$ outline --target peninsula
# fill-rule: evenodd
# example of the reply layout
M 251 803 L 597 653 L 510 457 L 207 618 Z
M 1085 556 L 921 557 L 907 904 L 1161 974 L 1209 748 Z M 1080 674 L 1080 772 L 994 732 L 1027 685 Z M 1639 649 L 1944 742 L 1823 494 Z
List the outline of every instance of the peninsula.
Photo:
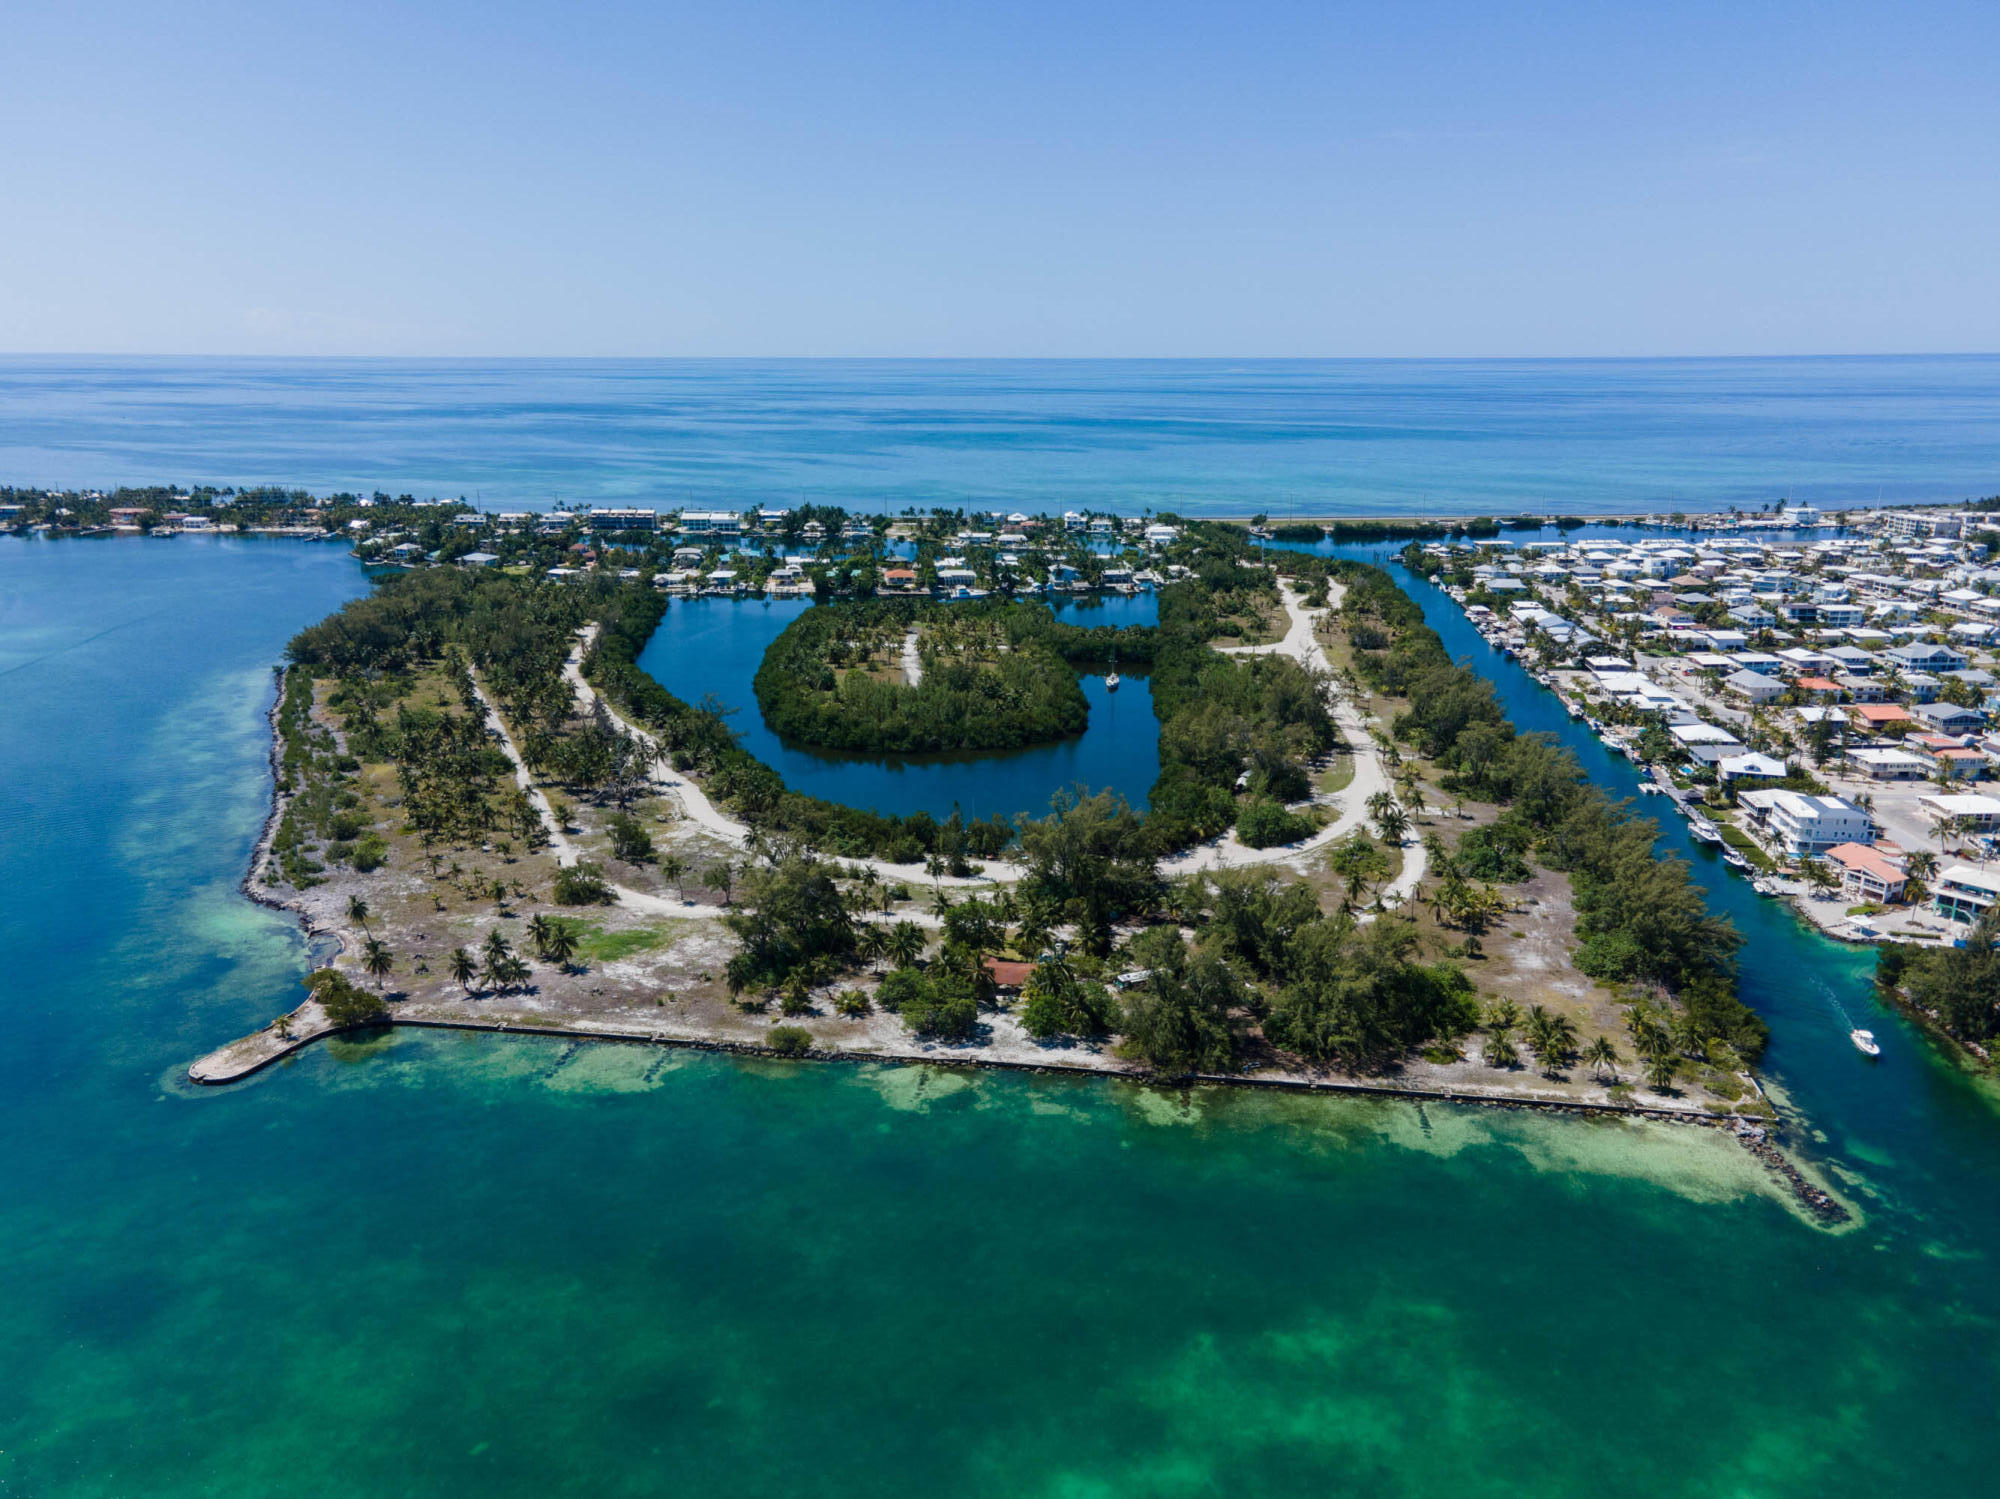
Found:
M 411 567 L 293 641 L 273 717 L 277 801 L 247 886 L 339 945 L 296 1009 L 192 1065 L 200 1083 L 244 1077 L 327 1033 L 390 1024 L 524 1030 L 596 1039 L 1380 1092 L 1758 1123 L 1771 1117 L 1753 1075 L 1764 1027 L 1733 995 L 1733 931 L 1706 914 L 1685 865 L 1653 858 L 1654 825 L 1611 805 L 1564 752 L 1512 730 L 1486 683 L 1450 661 L 1411 600 L 1377 567 L 1263 547 L 1238 527 L 1179 522 L 1148 557 L 1160 623 L 1138 631 L 1059 628 L 1041 604 L 886 600 L 863 585 L 830 595 L 775 643 L 762 671 L 795 681 L 819 654 L 900 694 L 922 690 L 887 666 L 908 627 L 1064 678 L 1112 656 L 1149 675 L 1162 767 L 1144 812 L 1088 789 L 1058 789 L 1046 815 L 970 822 L 841 806 L 801 795 L 741 748 L 716 706 L 686 704 L 635 666 L 645 642 L 674 623 L 669 590 L 604 566 L 556 577 L 463 562 Z M 831 568 L 860 584 L 888 568 Z

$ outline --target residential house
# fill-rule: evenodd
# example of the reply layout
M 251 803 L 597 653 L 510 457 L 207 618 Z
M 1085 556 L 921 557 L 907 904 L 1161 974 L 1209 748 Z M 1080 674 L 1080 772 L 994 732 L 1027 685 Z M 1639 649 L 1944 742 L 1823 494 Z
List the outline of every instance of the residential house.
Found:
M 1938 793 L 1918 796 L 1918 805 L 1933 824 L 1940 828 L 1948 827 L 1961 834 L 1984 834 L 2000 831 L 2000 798 L 1985 795 L 1965 793 Z
M 1923 757 L 1905 750 L 1884 747 L 1862 746 L 1846 750 L 1846 758 L 1859 773 L 1875 781 L 1927 780 L 1932 772 L 1931 762 Z
M 1727 757 L 1717 762 L 1718 778 L 1724 785 L 1749 780 L 1783 780 L 1789 773 L 1789 768 L 1784 761 L 1755 752 L 1737 756 Z
M 1985 714 L 1977 709 L 1940 701 L 1917 704 L 1912 710 L 1913 716 L 1930 729 L 1947 734 L 1964 734 L 1976 732 L 1984 726 Z
M 1924 642 L 1910 642 L 1891 647 L 1883 653 L 1888 663 L 1898 671 L 1940 672 L 1961 669 L 1969 664 L 1963 653 L 1949 646 Z
M 1907 887 L 1907 872 L 1878 850 L 1858 843 L 1844 843 L 1829 849 L 1824 857 L 1842 871 L 1842 892 L 1847 899 L 1887 904 L 1900 901 Z
M 1768 838 L 1774 849 L 1787 858 L 1814 858 L 1843 843 L 1873 845 L 1876 836 L 1867 812 L 1838 796 L 1817 796 L 1782 790 L 1771 794 L 1765 822 Z
M 1878 732 L 1890 731 L 1899 725 L 1907 725 L 1914 722 L 1911 713 L 1899 704 L 1889 703 L 1856 703 L 1848 709 L 1850 719 L 1858 728 Z
M 1746 747 L 1728 730 L 1706 723 L 1671 725 L 1667 731 L 1676 741 L 1684 754 L 1700 763 L 1712 765 L 1725 758 L 1741 754 Z
M 1725 678 L 1723 684 L 1726 690 L 1735 695 L 1746 699 L 1756 706 L 1767 703 L 1781 696 L 1785 690 L 1784 684 L 1774 677 L 1747 670 L 1737 670 Z
M 1938 913 L 1951 921 L 1975 924 L 2000 896 L 2000 873 L 1965 865 L 1953 865 L 1943 870 L 1938 877 L 1933 894 L 1933 904 Z

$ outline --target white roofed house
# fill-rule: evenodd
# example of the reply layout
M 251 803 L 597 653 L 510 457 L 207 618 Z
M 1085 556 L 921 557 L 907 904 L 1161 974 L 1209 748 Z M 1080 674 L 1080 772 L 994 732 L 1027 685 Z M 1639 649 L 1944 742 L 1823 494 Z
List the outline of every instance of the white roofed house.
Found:
M 1951 921 L 1974 925 L 1989 910 L 2000 895 L 2000 872 L 1964 865 L 1952 865 L 1938 875 L 1933 892 L 1933 903 L 1938 913 Z
M 1727 757 L 1717 762 L 1718 779 L 1725 784 L 1750 780 L 1779 780 L 1787 777 L 1790 769 L 1785 762 L 1768 755 L 1753 752 L 1742 755 Z
M 1777 678 L 1746 669 L 1739 669 L 1724 678 L 1723 686 L 1731 694 L 1746 699 L 1753 704 L 1760 705 L 1774 700 L 1785 693 L 1785 684 Z
M 1838 796 L 1817 796 L 1781 791 L 1771 795 L 1765 821 L 1767 833 L 1775 851 L 1792 858 L 1814 858 L 1841 844 L 1872 845 L 1876 839 L 1868 812 Z
M 2000 798 L 1970 793 L 1922 795 L 1918 797 L 1918 804 L 1935 829 L 1959 835 L 1982 834 L 2000 831 Z
M 1846 758 L 1858 772 L 1875 781 L 1912 781 L 1929 779 L 1932 771 L 1931 762 L 1921 756 L 1902 749 L 1878 746 L 1858 746 L 1847 749 Z
M 1667 731 L 1676 741 L 1683 753 L 1693 760 L 1706 765 L 1714 765 L 1723 759 L 1742 754 L 1746 748 L 1730 731 L 1711 724 L 1697 723 L 1671 725 Z
M 658 519 L 657 512 L 648 508 L 614 507 L 594 507 L 589 513 L 590 522 L 596 528 L 610 532 L 655 529 Z

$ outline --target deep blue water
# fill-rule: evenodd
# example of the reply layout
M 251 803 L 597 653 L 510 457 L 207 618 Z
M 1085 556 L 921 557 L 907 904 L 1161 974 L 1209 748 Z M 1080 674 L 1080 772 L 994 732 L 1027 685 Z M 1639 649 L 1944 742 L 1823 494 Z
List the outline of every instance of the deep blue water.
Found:
M 36 358 L 0 357 L 0 483 L 91 485 L 177 481 L 463 495 L 496 504 L 546 506 L 558 499 L 667 505 L 832 502 L 863 510 L 939 504 L 1231 513 L 1464 514 L 1528 510 L 1582 512 L 1755 505 L 1790 494 L 1819 503 L 1953 500 L 2000 491 L 2000 356 L 1542 361 L 460 361 Z
M 734 713 L 729 722 L 745 748 L 778 770 L 792 790 L 889 814 L 926 811 L 943 820 L 957 807 L 967 819 L 1045 814 L 1056 792 L 1078 787 L 1092 793 L 1113 789 L 1142 810 L 1158 771 L 1158 730 L 1147 677 L 1127 671 L 1118 690 L 1107 690 L 1102 673 L 1079 676 L 1090 706 L 1089 724 L 1082 736 L 1003 755 L 947 755 L 889 758 L 821 753 L 785 745 L 763 722 L 750 683 L 771 640 L 804 610 L 816 606 L 805 600 L 742 601 L 699 599 L 672 603 L 665 623 L 639 658 L 641 667 L 686 701 L 699 704 L 711 696 Z M 1157 622 L 1157 597 L 1147 594 L 1089 604 L 1066 604 L 1058 611 L 1065 620 L 1092 626 L 1144 625 Z

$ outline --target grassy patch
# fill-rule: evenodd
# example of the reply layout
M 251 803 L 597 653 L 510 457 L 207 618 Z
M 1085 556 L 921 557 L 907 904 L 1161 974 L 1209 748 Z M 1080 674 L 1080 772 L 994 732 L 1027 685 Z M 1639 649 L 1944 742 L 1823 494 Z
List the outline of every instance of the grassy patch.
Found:
M 1356 758 L 1351 753 L 1337 756 L 1332 766 L 1317 777 L 1316 788 L 1321 794 L 1333 794 L 1343 790 L 1352 783 L 1356 772 Z
M 1775 867 L 1773 861 L 1739 828 L 1729 823 L 1717 823 L 1725 845 L 1742 853 L 1759 872 L 1767 872 Z
M 691 922 L 670 921 L 654 925 L 606 932 L 598 923 L 566 922 L 576 937 L 578 956 L 586 960 L 599 962 L 614 961 L 671 945 L 683 935 Z

